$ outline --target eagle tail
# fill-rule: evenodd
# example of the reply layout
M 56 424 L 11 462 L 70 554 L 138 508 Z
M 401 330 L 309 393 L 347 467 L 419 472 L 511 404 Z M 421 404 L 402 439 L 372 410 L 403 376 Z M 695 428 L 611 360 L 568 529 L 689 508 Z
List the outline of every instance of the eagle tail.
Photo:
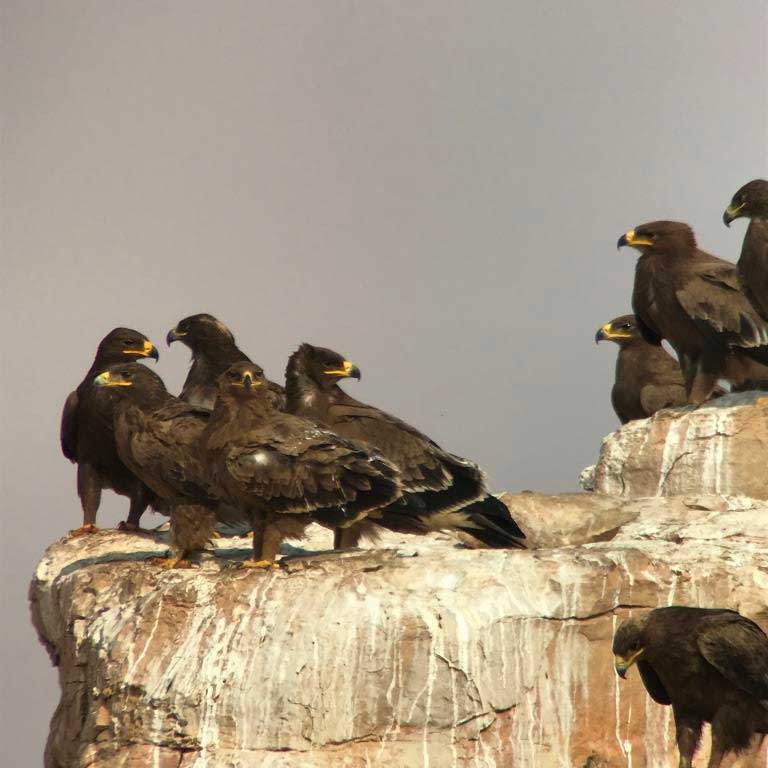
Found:
M 455 514 L 457 518 L 456 529 L 467 534 L 488 548 L 526 548 L 525 542 L 521 541 L 527 537 L 512 517 L 508 508 L 501 500 L 491 494 L 459 510 Z

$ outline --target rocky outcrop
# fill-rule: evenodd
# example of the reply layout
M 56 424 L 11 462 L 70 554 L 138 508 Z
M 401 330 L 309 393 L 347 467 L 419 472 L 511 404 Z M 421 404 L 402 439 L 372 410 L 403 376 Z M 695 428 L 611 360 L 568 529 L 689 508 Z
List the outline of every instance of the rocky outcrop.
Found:
M 160 538 L 109 533 L 55 543 L 40 562 L 31 589 L 32 617 L 59 670 L 63 696 L 52 723 L 46 758 L 47 767 L 269 768 L 392 767 L 603 768 L 676 766 L 671 711 L 650 701 L 635 671 L 621 682 L 612 670 L 611 637 L 618 622 L 633 610 L 676 603 L 734 607 L 768 628 L 768 509 L 752 499 L 702 495 L 630 500 L 596 494 L 520 494 L 506 499 L 536 548 L 529 551 L 467 550 L 442 535 L 416 539 L 386 537 L 378 549 L 337 554 L 313 553 L 287 559 L 281 571 L 241 571 L 231 565 L 246 553 L 219 539 L 217 555 L 205 554 L 197 570 L 163 571 L 149 560 L 166 549 Z M 717 424 L 712 440 L 737 440 L 738 413 Z M 653 419 L 656 431 L 679 429 L 680 415 Z M 631 488 L 640 487 L 642 474 L 624 454 Z M 317 530 L 309 545 L 321 549 L 330 545 L 328 532 Z M 666 488 L 677 488 L 679 469 L 670 468 Z M 745 766 L 758 759 L 756 750 L 733 764 Z M 740 471 L 726 469 L 729 489 Z
M 741 495 L 768 500 L 768 392 L 749 392 L 721 397 L 697 409 L 690 407 L 660 411 L 650 419 L 633 421 L 605 438 L 590 491 L 626 497 L 663 496 L 697 493 Z

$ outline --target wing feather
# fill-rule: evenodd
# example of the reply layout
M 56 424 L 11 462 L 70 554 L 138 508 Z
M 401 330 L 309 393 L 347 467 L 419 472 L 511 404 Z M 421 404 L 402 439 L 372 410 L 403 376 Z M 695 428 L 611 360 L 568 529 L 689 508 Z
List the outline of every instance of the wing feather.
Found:
M 697 637 L 697 645 L 704 658 L 734 685 L 761 700 L 768 700 L 768 638 L 758 625 L 737 613 L 728 611 L 703 620 L 703 629 Z

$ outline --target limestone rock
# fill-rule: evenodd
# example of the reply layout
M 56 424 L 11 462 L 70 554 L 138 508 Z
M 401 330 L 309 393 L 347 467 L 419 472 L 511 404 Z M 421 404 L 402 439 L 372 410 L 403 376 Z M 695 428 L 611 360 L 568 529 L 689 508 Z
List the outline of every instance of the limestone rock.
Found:
M 385 536 L 381 548 L 339 554 L 317 553 L 290 558 L 279 572 L 242 571 L 230 565 L 247 554 L 225 541 L 216 556 L 205 554 L 197 570 L 162 571 L 148 559 L 166 549 L 158 537 L 109 533 L 58 542 L 46 551 L 31 586 L 32 615 L 41 637 L 58 664 L 63 696 L 52 722 L 46 757 L 47 768 L 145 766 L 165 768 L 362 768 L 366 766 L 453 768 L 659 767 L 676 765 L 671 711 L 650 701 L 634 669 L 623 682 L 612 671 L 611 639 L 615 626 L 632 610 L 676 603 L 733 607 L 768 627 L 768 509 L 753 501 L 717 496 L 629 501 L 592 494 L 569 494 L 561 497 L 522 494 L 507 497 L 516 517 L 540 549 L 525 551 L 463 550 L 445 535 L 414 539 Z M 309 546 L 328 547 L 329 533 L 319 530 Z
M 697 409 L 689 407 L 659 411 L 649 419 L 630 422 L 604 439 L 598 463 L 595 470 L 595 492 L 628 497 L 697 494 L 723 494 L 768 499 L 768 392 L 748 392 L 721 397 Z

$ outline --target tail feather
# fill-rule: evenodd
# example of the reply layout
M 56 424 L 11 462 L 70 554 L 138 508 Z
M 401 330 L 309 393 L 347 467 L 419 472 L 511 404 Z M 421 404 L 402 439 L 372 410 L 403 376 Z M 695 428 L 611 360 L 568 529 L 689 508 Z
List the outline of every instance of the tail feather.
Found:
M 501 500 L 489 494 L 484 498 L 463 508 L 456 513 L 461 520 L 455 527 L 459 530 L 468 534 L 490 548 L 526 548 L 522 540 L 526 538 L 525 534 L 512 517 L 508 508 Z

